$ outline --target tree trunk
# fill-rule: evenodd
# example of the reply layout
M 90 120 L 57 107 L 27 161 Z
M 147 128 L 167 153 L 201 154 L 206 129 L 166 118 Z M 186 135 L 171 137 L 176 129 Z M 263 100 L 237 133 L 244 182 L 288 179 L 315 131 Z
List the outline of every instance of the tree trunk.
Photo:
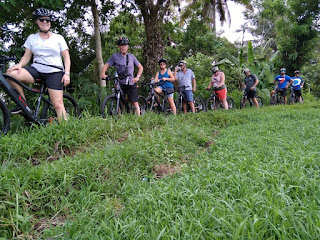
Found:
M 164 53 L 165 47 L 163 36 L 164 36 L 162 28 L 163 24 L 163 20 L 166 13 L 170 5 L 171 0 L 158 0 L 157 4 L 154 4 L 154 1 L 150 0 L 145 1 L 143 0 L 135 0 L 135 3 L 140 7 L 142 15 L 144 20 L 146 36 L 146 42 L 144 46 L 144 74 L 147 80 L 148 79 L 155 75 L 159 59 L 164 57 Z
M 104 64 L 103 63 L 102 51 L 101 40 L 100 30 L 99 23 L 100 23 L 99 14 L 95 0 L 93 0 L 91 6 L 92 13 L 93 15 L 94 23 L 95 49 L 97 65 L 97 71 L 98 73 L 96 77 L 96 81 L 98 84 L 99 82 L 101 87 L 105 87 L 106 85 L 105 80 L 101 80 L 100 77 L 100 73 L 102 69 Z

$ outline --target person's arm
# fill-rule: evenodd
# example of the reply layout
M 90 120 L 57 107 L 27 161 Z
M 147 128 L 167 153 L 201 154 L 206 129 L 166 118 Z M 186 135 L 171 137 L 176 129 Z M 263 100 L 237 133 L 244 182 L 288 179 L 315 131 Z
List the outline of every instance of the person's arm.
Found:
M 192 79 L 192 83 L 193 89 L 192 87 L 192 92 L 195 92 L 196 90 L 196 82 L 195 78 Z
M 157 72 L 155 77 L 154 80 L 155 83 L 159 81 L 158 76 L 159 78 L 159 72 Z
M 290 82 L 286 85 L 285 89 L 286 88 L 287 90 L 290 85 L 292 81 L 291 77 L 289 77 L 285 79 L 287 80 L 285 81 Z
M 70 84 L 70 71 L 71 63 L 69 51 L 67 48 L 66 50 L 62 51 L 61 54 L 64 60 L 65 69 L 65 73 L 63 77 L 62 78 L 61 82 L 65 83 L 64 84 L 64 86 L 66 86 Z
M 293 82 L 292 78 L 289 82 L 288 87 L 288 89 Z
M 209 84 L 207 88 L 205 89 L 209 89 L 207 90 L 211 89 L 211 88 L 213 84 L 212 79 L 211 79 Z
M 175 80 L 175 78 L 172 72 L 170 72 L 172 71 L 168 69 L 168 72 L 169 78 L 164 77 L 163 79 L 162 77 L 163 81 L 167 81 L 174 82 Z
M 27 65 L 31 59 L 32 57 L 32 53 L 30 49 L 26 48 L 25 51 L 25 52 L 23 56 L 17 65 L 16 65 L 12 67 L 7 70 L 9 72 L 11 72 L 15 70 L 18 70 L 18 74 L 19 74 L 23 66 Z
M 221 73 L 221 77 L 220 75 L 221 81 L 219 86 L 216 87 L 220 87 L 224 85 L 225 83 L 225 75 L 222 71 Z
M 301 88 L 303 88 L 304 84 L 304 82 L 301 78 Z
M 100 74 L 100 78 L 102 79 L 106 79 L 107 77 L 106 73 L 107 71 L 110 66 L 107 62 L 103 67 Z
M 255 83 L 254 84 L 251 88 L 252 90 L 255 89 L 259 82 L 258 78 L 255 77 Z
M 138 67 L 138 72 L 136 77 L 132 79 L 133 83 L 134 83 L 138 82 L 142 74 L 143 70 L 143 66 L 140 64 L 136 67 Z

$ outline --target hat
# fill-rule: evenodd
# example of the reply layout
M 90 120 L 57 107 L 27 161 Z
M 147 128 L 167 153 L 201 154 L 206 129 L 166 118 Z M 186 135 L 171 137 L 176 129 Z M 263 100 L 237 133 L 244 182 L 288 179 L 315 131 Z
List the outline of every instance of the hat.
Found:
M 186 65 L 187 64 L 185 60 L 181 60 L 179 63 L 179 66 L 184 65 Z

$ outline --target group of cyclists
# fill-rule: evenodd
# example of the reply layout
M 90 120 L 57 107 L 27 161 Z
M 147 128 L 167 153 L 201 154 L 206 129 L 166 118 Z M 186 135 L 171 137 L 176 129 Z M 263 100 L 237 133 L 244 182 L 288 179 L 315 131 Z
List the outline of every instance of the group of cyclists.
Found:
M 287 104 L 287 90 L 292 84 L 292 89 L 294 92 L 298 100 L 298 102 L 302 102 L 302 96 L 301 89 L 303 88 L 304 82 L 302 78 L 300 76 L 300 71 L 298 70 L 297 69 L 294 73 L 294 77 L 291 78 L 290 76 L 286 75 L 286 69 L 281 67 L 280 71 L 280 75 L 276 76 L 275 81 L 274 79 L 275 89 L 271 91 L 271 97 L 278 93 L 284 98 L 284 104 Z
M 47 86 L 50 98 L 56 111 L 59 120 L 67 120 L 66 112 L 63 103 L 63 86 L 70 84 L 70 68 L 71 64 L 68 46 L 64 38 L 59 34 L 54 33 L 50 31 L 53 15 L 51 11 L 43 8 L 39 8 L 32 13 L 33 18 L 39 29 L 38 33 L 29 35 L 24 45 L 25 51 L 23 56 L 18 64 L 8 69 L 6 74 L 22 82 L 29 84 L 34 83 L 36 79 L 40 79 L 44 80 Z M 141 115 L 138 102 L 138 94 L 137 83 L 140 79 L 144 68 L 133 54 L 128 53 L 129 45 L 129 39 L 121 36 L 117 42 L 119 51 L 111 56 L 103 67 L 100 74 L 101 79 L 107 79 L 106 71 L 114 65 L 120 78 L 121 89 L 133 106 L 137 115 Z M 174 90 L 173 82 L 178 80 L 183 93 L 187 101 L 183 103 L 183 111 L 187 112 L 187 104 L 189 104 L 191 110 L 194 114 L 195 110 L 193 99 L 193 94 L 196 90 L 196 83 L 195 76 L 192 70 L 188 68 L 184 60 L 180 61 L 178 66 L 175 67 L 174 72 L 167 68 L 167 60 L 163 58 L 158 61 L 159 69 L 153 80 L 160 83 L 155 90 L 158 94 L 165 90 L 172 113 L 176 115 L 176 106 L 173 98 Z M 286 75 L 286 69 L 282 68 L 279 75 L 275 78 L 274 82 L 277 87 L 271 94 L 275 94 L 275 91 L 280 91 L 284 99 L 286 105 L 287 102 L 286 91 L 290 84 L 301 102 L 301 88 L 303 85 L 303 81 L 300 76 L 300 71 L 295 71 L 295 76 L 292 78 Z M 212 77 L 207 89 L 213 89 L 218 97 L 222 102 L 224 109 L 228 110 L 228 104 L 226 100 L 227 90 L 225 82 L 225 75 L 216 65 L 212 69 Z M 259 81 L 255 75 L 250 73 L 250 69 L 245 69 L 245 88 L 248 97 L 252 98 L 256 107 L 259 107 L 256 95 L 256 88 Z M 9 83 L 25 98 L 22 88 L 17 84 L 9 80 Z M 11 112 L 17 114 L 20 110 L 17 106 Z M 33 56 L 33 62 L 30 66 L 24 67 L 28 64 Z M 138 69 L 136 76 L 134 76 L 134 70 L 136 66 Z

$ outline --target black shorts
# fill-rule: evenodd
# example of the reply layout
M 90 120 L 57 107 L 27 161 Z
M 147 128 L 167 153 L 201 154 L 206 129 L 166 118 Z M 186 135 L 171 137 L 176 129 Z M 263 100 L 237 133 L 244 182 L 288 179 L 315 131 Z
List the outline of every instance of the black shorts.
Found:
M 301 97 L 302 96 L 301 91 L 302 90 L 294 90 L 294 92 L 297 97 Z
M 246 89 L 247 97 L 250 98 L 256 98 L 257 94 L 256 95 L 256 90 L 252 90 L 248 89 L 247 91 Z
M 282 97 L 286 97 L 287 93 L 287 89 L 285 88 L 283 89 L 278 89 L 277 91 L 280 93 Z
M 32 76 L 35 79 L 33 80 L 39 79 L 43 80 L 45 83 L 47 87 L 47 88 L 57 90 L 63 90 L 63 82 L 61 82 L 64 73 L 63 71 L 59 72 L 49 73 L 41 73 L 37 71 L 34 67 L 30 66 L 29 66 L 25 68 Z
M 138 91 L 137 86 L 136 84 L 132 85 L 120 84 L 120 86 L 125 96 L 126 94 L 127 96 L 129 101 L 132 102 L 138 102 Z

